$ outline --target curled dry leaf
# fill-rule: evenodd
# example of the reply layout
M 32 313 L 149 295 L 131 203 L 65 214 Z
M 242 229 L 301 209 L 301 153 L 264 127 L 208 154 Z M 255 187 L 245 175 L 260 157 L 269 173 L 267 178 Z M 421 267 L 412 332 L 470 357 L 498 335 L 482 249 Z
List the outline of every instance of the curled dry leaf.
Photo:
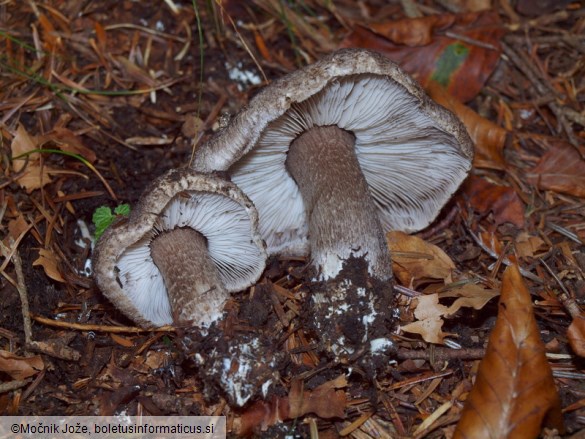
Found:
M 545 243 L 540 237 L 530 235 L 525 232 L 521 232 L 515 240 L 516 253 L 518 257 L 527 258 L 531 258 L 542 248 Z
M 26 357 L 21 357 L 7 351 L 0 350 L 0 371 L 5 373 L 15 380 L 23 380 L 36 374 L 44 369 L 44 364 L 42 359 L 40 356 Z
M 95 162 L 96 158 L 95 152 L 86 146 L 83 142 L 80 136 L 67 128 L 63 127 L 55 127 L 52 131 L 39 138 L 39 144 L 51 143 L 53 144 L 63 151 L 79 155 L 83 157 L 91 163 Z
M 269 401 L 258 401 L 250 406 L 240 417 L 234 420 L 234 430 L 240 436 L 246 436 L 258 429 L 264 431 L 269 427 L 290 419 L 297 418 L 309 413 L 315 414 L 321 418 L 327 419 L 344 417 L 347 400 L 344 389 L 348 384 L 345 375 L 341 375 L 336 378 L 324 383 L 312 390 L 305 390 L 302 381 L 293 381 L 289 395 L 285 397 L 274 397 Z
M 48 277 L 56 281 L 64 283 L 65 281 L 58 267 L 58 261 L 57 257 L 54 253 L 49 250 L 45 249 L 39 249 L 39 257 L 33 262 L 33 266 L 41 265 Z
M 414 314 L 417 321 L 403 326 L 400 328 L 406 332 L 419 334 L 426 341 L 432 343 L 442 344 L 445 336 L 450 335 L 442 332 L 443 318 L 452 316 L 463 307 L 473 308 L 478 310 L 484 307 L 492 298 L 497 296 L 500 293 L 492 289 L 488 289 L 476 284 L 468 284 L 461 287 L 451 289 L 445 292 L 425 295 L 415 299 L 417 302 Z M 448 307 L 439 303 L 439 298 L 456 298 L 456 300 Z
M 444 87 L 434 81 L 429 81 L 425 89 L 435 101 L 454 112 L 464 124 L 476 147 L 474 161 L 474 166 L 482 168 L 502 169 L 504 165 L 504 160 L 503 151 L 508 131 L 491 121 L 481 116 L 473 110 L 462 103 L 446 91 Z
M 460 308 L 465 307 L 473 308 L 477 310 L 482 308 L 493 298 L 499 295 L 498 291 L 491 289 L 484 288 L 482 285 L 474 284 L 468 284 L 439 294 L 440 298 L 457 298 L 447 310 L 445 316 L 453 316 Z
M 517 193 L 512 187 L 497 185 L 479 177 L 471 176 L 465 182 L 463 186 L 463 193 L 468 196 L 469 202 L 475 211 L 483 215 L 492 212 L 494 216 L 494 220 L 497 225 L 508 222 L 519 227 L 524 227 L 524 206 Z
M 386 234 L 388 246 L 392 256 L 393 270 L 394 274 L 398 279 L 402 285 L 410 287 L 417 285 L 432 279 L 436 279 L 450 282 L 452 272 L 456 266 L 446 253 L 438 247 L 425 241 L 417 236 L 412 236 L 400 231 L 392 231 Z
M 491 334 L 485 356 L 480 364 L 475 384 L 468 397 L 459 422 L 455 431 L 454 438 L 536 438 L 540 433 L 543 423 L 552 428 L 563 429 L 560 401 L 545 353 L 545 348 L 533 313 L 530 295 L 517 267 L 513 264 L 504 272 L 497 322 Z
M 51 182 L 50 173 L 52 169 L 45 165 L 41 164 L 41 157 L 39 153 L 33 153 L 28 156 L 28 160 L 24 158 L 13 160 L 12 168 L 14 173 L 23 173 L 16 178 L 16 182 L 29 193 L 36 189 L 38 189 Z M 30 151 L 38 148 L 38 143 L 36 138 L 30 135 L 22 125 L 19 125 L 15 135 L 11 143 L 11 149 L 12 157 L 17 157 Z
M 442 344 L 445 336 L 450 335 L 442 331 L 442 326 L 444 322 L 441 317 L 447 313 L 448 309 L 446 306 L 439 304 L 439 298 L 437 293 L 418 297 L 416 300 L 418 301 L 414 314 L 417 321 L 403 326 L 399 329 L 406 332 L 419 334 L 426 341 L 430 343 Z
M 537 165 L 527 175 L 529 181 L 540 189 L 549 190 L 581 197 L 585 197 L 585 161 L 573 146 L 565 142 L 560 141 L 550 145 L 549 149 L 541 158 Z
M 567 337 L 572 350 L 576 354 L 581 357 L 585 357 L 585 317 L 580 315 L 574 317 L 572 322 L 569 327 L 567 331 Z

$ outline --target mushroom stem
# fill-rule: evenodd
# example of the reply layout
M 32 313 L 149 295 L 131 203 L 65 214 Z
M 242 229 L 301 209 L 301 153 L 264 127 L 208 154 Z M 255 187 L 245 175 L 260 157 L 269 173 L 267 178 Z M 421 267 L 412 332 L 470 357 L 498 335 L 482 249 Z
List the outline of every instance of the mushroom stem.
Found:
M 311 255 L 314 265 L 320 268 L 322 279 L 334 278 L 342 268 L 343 261 L 351 256 L 364 257 L 369 264 L 369 273 L 380 280 L 387 280 L 392 276 L 390 259 L 383 231 L 366 181 L 359 164 L 355 151 L 355 139 L 354 135 L 336 126 L 312 127 L 291 144 L 286 162 L 286 168 L 298 185 L 309 221 L 309 239 L 311 243 Z
M 194 323 L 201 325 L 207 326 L 218 318 L 229 295 L 221 282 L 217 268 L 208 254 L 207 241 L 205 237 L 195 230 L 188 228 L 176 228 L 157 235 L 150 244 L 152 260 L 162 274 L 167 291 L 175 325 L 193 323 L 186 316 L 198 315 L 206 320 Z

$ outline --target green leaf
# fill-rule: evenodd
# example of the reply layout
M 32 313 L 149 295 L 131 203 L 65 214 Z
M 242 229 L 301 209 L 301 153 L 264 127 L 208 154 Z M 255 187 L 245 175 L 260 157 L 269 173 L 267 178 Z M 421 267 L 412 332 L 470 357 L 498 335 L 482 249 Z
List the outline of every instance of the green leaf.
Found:
M 92 217 L 92 221 L 96 228 L 95 233 L 95 238 L 97 241 L 106 229 L 113 221 L 115 217 L 109 207 L 102 206 L 96 209 Z
M 96 209 L 92 217 L 92 221 L 95 226 L 95 240 L 98 240 L 104 232 L 113 222 L 117 216 L 125 216 L 129 215 L 130 211 L 130 204 L 121 204 L 114 209 L 115 216 L 109 207 L 102 206 Z
M 114 209 L 114 213 L 117 215 L 119 215 L 128 216 L 130 212 L 130 205 L 128 204 L 121 204 Z

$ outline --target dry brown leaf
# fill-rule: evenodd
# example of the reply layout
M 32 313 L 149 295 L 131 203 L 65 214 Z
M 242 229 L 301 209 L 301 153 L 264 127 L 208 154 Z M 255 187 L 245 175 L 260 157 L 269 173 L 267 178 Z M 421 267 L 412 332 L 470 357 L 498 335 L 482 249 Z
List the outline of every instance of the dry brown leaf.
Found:
M 494 184 L 480 177 L 471 175 L 463 184 L 463 192 L 468 198 L 470 203 L 474 210 L 481 214 L 493 213 L 495 223 L 497 225 L 508 222 L 519 227 L 524 227 L 524 206 L 515 190 L 511 187 Z
M 69 129 L 62 127 L 56 127 L 50 132 L 39 139 L 39 143 L 44 144 L 47 142 L 53 142 L 60 150 L 80 155 L 87 160 L 92 163 L 96 161 L 96 155 L 94 151 L 85 146 L 80 136 L 77 135 Z
M 573 320 L 569 327 L 567 331 L 567 337 L 570 345 L 572 349 L 575 353 L 581 357 L 585 357 L 585 317 L 581 316 L 576 316 Z
M 304 390 L 302 381 L 294 381 L 289 394 L 289 408 L 290 406 L 289 418 L 296 418 L 312 412 L 323 419 L 339 418 L 343 418 L 347 401 L 345 391 L 340 389 L 347 387 L 347 380 L 345 375 L 341 375 L 335 379 L 322 384 L 311 391 Z
M 482 308 L 493 298 L 499 295 L 498 291 L 491 289 L 487 289 L 480 285 L 476 284 L 468 284 L 439 294 L 440 298 L 451 297 L 455 297 L 457 298 L 447 310 L 445 316 L 453 316 L 460 308 L 465 307 L 473 308 L 477 310 Z
M 479 93 L 494 70 L 500 58 L 499 42 L 506 31 L 497 13 L 487 11 L 480 13 L 448 14 L 418 18 L 390 21 L 376 26 L 378 32 L 382 32 L 397 41 L 409 44 L 398 44 L 376 32 L 357 25 L 341 44 L 342 47 L 360 47 L 378 51 L 399 64 L 405 70 L 412 75 L 425 87 L 431 79 L 439 82 L 448 92 L 461 102 L 470 101 Z M 461 35 L 461 39 L 445 36 L 446 30 Z M 486 45 L 468 43 L 462 40 L 480 41 Z M 417 43 L 422 45 L 413 47 Z
M 430 279 L 438 279 L 450 282 L 452 272 L 456 266 L 446 253 L 438 247 L 432 244 L 426 242 L 421 238 L 397 231 L 391 231 L 386 234 L 387 241 L 392 257 L 393 268 L 394 274 L 398 279 L 402 285 L 410 287 Z
M 324 419 L 337 418 L 343 418 L 345 414 L 345 409 L 347 402 L 345 391 L 340 389 L 347 387 L 347 380 L 344 374 L 334 379 L 324 383 L 312 390 L 305 390 L 302 381 L 293 381 L 289 395 L 285 397 L 272 397 L 270 401 L 257 401 L 246 409 L 239 418 L 234 419 L 234 429 L 239 436 L 247 436 L 257 429 L 264 431 L 269 427 L 289 419 L 300 417 L 309 413 L 313 413 Z
M 13 219 L 8 222 L 8 235 L 12 240 L 16 240 L 24 231 L 29 229 L 29 225 L 20 212 L 17 217 Z M 9 242 L 5 242 L 5 245 L 10 246 Z
M 484 118 L 451 95 L 440 85 L 433 81 L 430 81 L 425 88 L 431 97 L 437 102 L 455 113 L 464 124 L 475 145 L 475 149 L 474 166 L 482 168 L 494 168 L 498 169 L 503 167 L 504 161 L 503 151 L 506 139 L 507 131 L 489 120 Z
M 64 283 L 65 281 L 58 267 L 59 262 L 55 254 L 49 250 L 45 249 L 39 249 L 39 257 L 33 262 L 33 266 L 41 265 L 48 277 L 56 281 Z
M 436 30 L 442 30 L 452 26 L 455 22 L 457 17 L 452 14 L 445 14 L 441 15 L 433 15 L 416 18 L 408 18 L 389 21 L 382 23 L 369 24 L 369 28 L 396 44 L 403 44 L 409 46 L 423 46 L 432 43 L 433 39 L 433 32 Z
M 581 197 L 585 197 L 585 161 L 574 147 L 568 143 L 560 141 L 551 145 L 547 152 L 542 156 L 538 164 L 527 175 L 528 180 L 539 188 L 545 190 L 549 190 Z
M 563 431 L 563 426 L 560 401 L 545 353 L 545 347 L 540 337 L 540 332 L 533 313 L 530 295 L 517 267 L 513 264 L 504 272 L 497 322 L 491 334 L 485 356 L 480 364 L 474 387 L 470 393 L 453 437 L 458 438 L 537 438 L 544 422 L 548 426 Z
M 442 332 L 443 321 L 441 317 L 447 313 L 448 309 L 446 306 L 439 304 L 439 298 L 437 293 L 418 297 L 416 300 L 418 301 L 414 314 L 417 321 L 403 326 L 401 326 L 401 330 L 406 332 L 419 334 L 426 341 L 430 343 L 442 344 L 444 337 L 449 334 Z
M 520 257 L 526 258 L 527 257 L 534 257 L 534 254 L 546 243 L 539 237 L 530 235 L 525 232 L 521 232 L 518 236 L 515 241 L 516 254 Z
M 28 162 L 24 158 L 13 161 L 13 170 L 15 173 L 24 172 L 15 180 L 29 193 L 36 189 L 40 188 L 51 182 L 49 174 L 53 170 L 45 165 L 41 165 L 40 157 L 40 153 L 33 153 L 28 156 Z M 38 143 L 36 138 L 30 135 L 22 125 L 19 125 L 17 129 L 16 134 L 11 143 L 11 149 L 12 157 L 17 157 L 30 151 L 38 148 Z
M 7 351 L 0 350 L 0 371 L 5 373 L 15 380 L 23 380 L 36 374 L 44 369 L 44 364 L 42 359 L 40 356 L 26 357 L 21 357 Z

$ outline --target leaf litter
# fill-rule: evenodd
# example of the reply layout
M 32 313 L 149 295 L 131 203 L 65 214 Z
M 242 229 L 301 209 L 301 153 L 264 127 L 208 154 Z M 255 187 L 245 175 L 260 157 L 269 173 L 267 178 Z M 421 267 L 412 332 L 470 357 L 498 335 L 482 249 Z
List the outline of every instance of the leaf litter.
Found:
M 185 414 L 225 414 L 234 434 L 247 432 L 262 436 L 317 432 L 320 437 L 450 437 L 468 429 L 467 405 L 471 400 L 490 421 L 488 426 L 472 423 L 501 437 L 518 427 L 523 437 L 562 434 L 560 422 L 542 430 L 547 413 L 559 420 L 559 392 L 567 436 L 584 429 L 585 403 L 578 386 L 585 376 L 579 357 L 583 355 L 584 326 L 581 308 L 585 289 L 583 161 L 582 43 L 583 19 L 578 2 L 565 1 L 536 14 L 528 2 L 490 1 L 359 3 L 346 1 L 289 3 L 258 1 L 245 8 L 233 1 L 203 3 L 195 10 L 190 6 L 176 14 L 170 6 L 138 2 L 126 5 L 102 0 L 86 5 L 71 1 L 59 3 L 12 2 L 0 35 L 2 71 L 0 108 L 3 151 L 1 187 L 3 303 L 0 307 L 0 341 L 15 374 L 1 373 L 0 412 L 4 414 L 114 413 Z M 268 333 L 275 343 L 269 346 L 283 359 L 275 394 L 253 400 L 242 410 L 232 409 L 221 393 L 206 394 L 182 335 L 170 328 L 148 332 L 133 327 L 96 290 L 85 269 L 91 251 L 92 215 L 100 205 L 112 209 L 122 202 L 133 203 L 153 176 L 189 160 L 193 135 L 199 140 L 211 135 L 222 112 L 235 113 L 256 90 L 248 85 L 241 90 L 228 78 L 224 61 L 251 71 L 262 70 L 271 80 L 342 45 L 369 47 L 395 58 L 425 85 L 432 97 L 459 115 L 478 146 L 470 191 L 462 190 L 433 225 L 416 237 L 393 235 L 395 289 L 401 316 L 400 332 L 389 334 L 396 345 L 396 360 L 373 384 L 359 379 L 361 369 L 323 362 L 298 316 L 302 311 L 304 261 L 273 260 L 258 288 L 235 296 L 228 306 L 227 335 Z M 519 314 L 533 320 L 526 338 L 537 352 L 540 375 L 524 371 L 522 344 L 502 337 L 497 295 L 519 290 L 530 293 Z M 514 369 L 518 383 L 535 393 L 515 401 L 535 414 L 521 423 L 512 403 L 503 411 L 486 399 L 473 396 L 478 382 L 496 380 L 496 400 L 511 400 L 507 381 Z M 490 366 L 491 339 L 499 337 L 498 354 L 510 359 L 502 370 Z M 203 70 L 199 63 L 197 19 L 203 24 Z M 93 169 L 71 156 L 50 152 L 29 152 L 48 148 L 84 157 Z M 514 263 L 514 253 L 524 280 L 503 270 Z M 196 133 L 181 129 L 190 118 L 199 121 Z M 31 338 L 23 337 L 29 320 L 36 321 Z M 407 332 L 417 321 L 423 330 Z M 486 352 L 486 367 L 477 365 Z M 21 300 L 28 300 L 29 315 Z M 9 160 L 27 152 L 22 160 Z

